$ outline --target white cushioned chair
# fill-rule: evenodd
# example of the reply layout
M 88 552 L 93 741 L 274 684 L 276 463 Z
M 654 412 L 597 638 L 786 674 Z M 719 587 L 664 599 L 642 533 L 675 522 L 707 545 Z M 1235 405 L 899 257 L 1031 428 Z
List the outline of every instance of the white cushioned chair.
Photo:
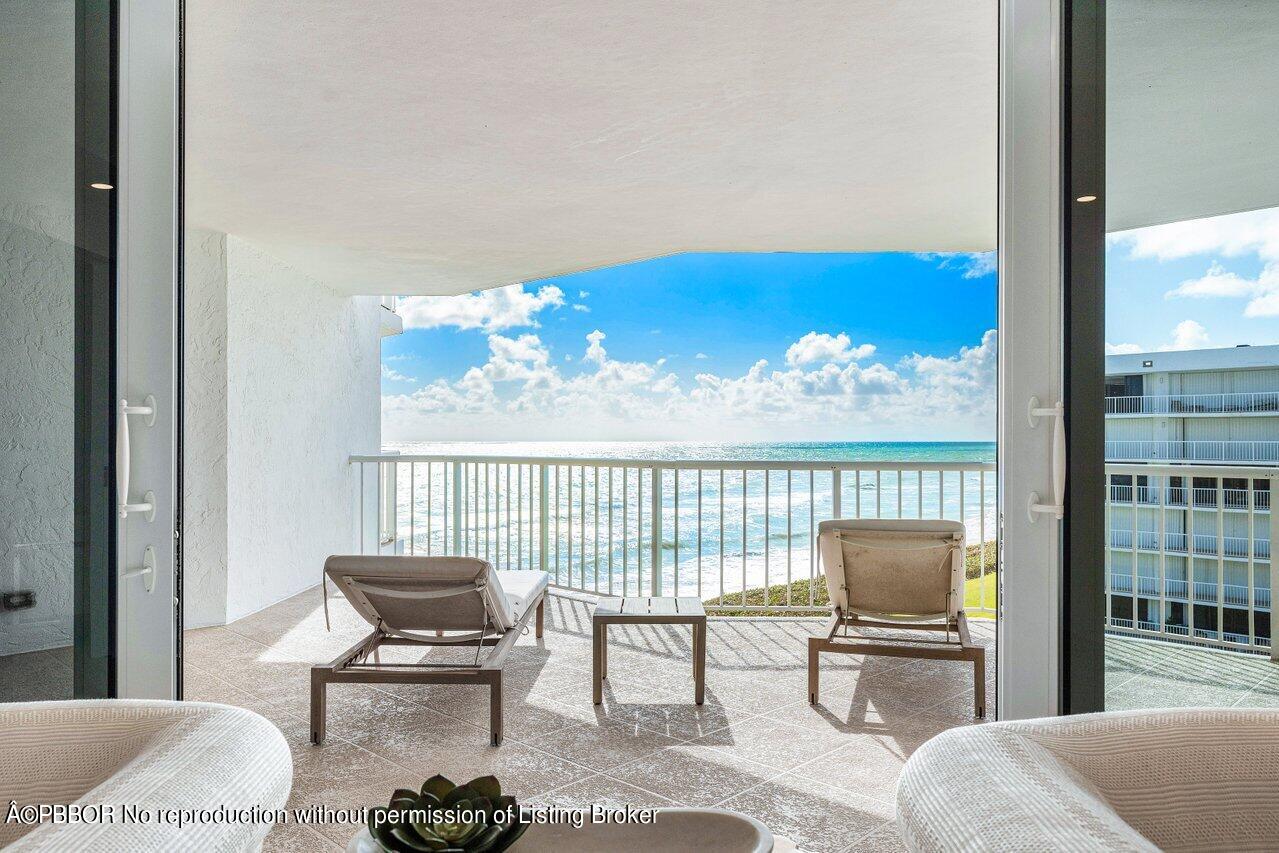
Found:
M 505 660 L 518 637 L 534 619 L 535 637 L 543 637 L 544 603 L 550 575 L 541 571 L 494 571 L 487 561 L 472 557 L 446 556 L 334 555 L 325 562 L 325 577 L 335 583 L 357 612 L 373 627 L 372 632 L 329 664 L 311 667 L 311 710 L 312 742 L 322 744 L 326 734 L 326 688 L 329 683 L 475 684 L 489 686 L 491 743 L 499 746 L 503 735 L 502 673 Z M 381 664 L 377 652 L 382 645 L 476 647 L 474 662 L 466 663 L 421 661 L 416 664 Z M 488 656 L 479 655 L 488 646 Z
M 157 819 L 131 823 L 120 820 L 124 806 L 142 809 L 279 809 L 285 806 L 292 783 L 292 763 L 288 743 L 272 723 L 249 710 L 217 704 L 135 700 L 88 700 L 0 704 L 0 799 L 7 813 L 10 803 L 116 806 L 116 822 L 45 823 L 35 826 L 0 821 L 0 846 L 12 851 L 250 851 L 259 849 L 273 822 L 192 822 L 182 825 Z
M 957 521 L 933 519 L 839 519 L 820 522 L 818 543 L 833 614 L 822 635 L 808 638 L 808 679 L 810 703 L 818 702 L 820 654 L 825 653 L 898 656 L 971 662 L 974 674 L 974 714 L 980 718 L 985 715 L 984 647 L 972 641 L 963 607 L 965 570 L 965 526 Z M 931 632 L 935 639 L 923 639 L 918 632 Z M 878 632 L 871 635 L 860 634 L 864 628 Z
M 1077 851 L 1255 851 L 1279 849 L 1279 709 L 1180 709 L 1102 713 L 962 727 L 946 731 L 921 746 L 904 766 L 897 791 L 897 821 L 901 836 L 911 851 L 1073 850 Z

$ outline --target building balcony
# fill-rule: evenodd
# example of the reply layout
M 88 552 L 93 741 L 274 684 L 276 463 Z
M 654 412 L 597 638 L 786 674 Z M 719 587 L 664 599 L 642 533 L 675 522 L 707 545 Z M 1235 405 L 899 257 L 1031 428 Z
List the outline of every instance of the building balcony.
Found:
M 1199 463 L 1212 465 L 1243 464 L 1279 465 L 1279 441 L 1122 440 L 1106 440 L 1105 445 L 1105 454 L 1107 462 L 1156 462 Z
M 1185 417 L 1221 415 L 1279 415 L 1279 391 L 1261 392 L 1237 392 L 1233 393 L 1157 395 L 1107 397 L 1105 402 L 1107 416 L 1162 416 Z
M 1135 497 L 1137 505 L 1150 507 L 1189 508 L 1191 498 L 1195 509 L 1214 509 L 1221 508 L 1229 512 L 1245 512 L 1252 511 L 1268 512 L 1270 508 L 1270 492 L 1266 489 L 1254 489 L 1251 495 L 1253 505 L 1249 506 L 1249 491 L 1245 489 L 1188 488 L 1181 486 L 1140 485 L 1136 486 L 1111 484 L 1108 488 L 1110 503 L 1122 505 L 1132 505 Z

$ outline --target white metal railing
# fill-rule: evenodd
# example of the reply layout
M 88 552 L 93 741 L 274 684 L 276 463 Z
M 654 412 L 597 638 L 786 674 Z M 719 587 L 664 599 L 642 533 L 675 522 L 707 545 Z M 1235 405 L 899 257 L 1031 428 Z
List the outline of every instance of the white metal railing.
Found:
M 1168 415 L 1179 416 L 1205 414 L 1279 414 L 1279 391 L 1248 392 L 1107 397 L 1105 403 L 1107 414 Z
M 1236 464 L 1279 464 L 1279 441 L 1139 440 L 1106 440 L 1105 445 L 1106 461 L 1113 462 L 1171 461 L 1176 462 Z
M 1166 635 L 1188 641 L 1237 648 L 1242 645 L 1257 650 L 1271 647 L 1269 624 L 1272 582 L 1270 493 L 1279 485 L 1279 467 L 1201 466 L 1108 463 L 1106 502 L 1109 544 L 1105 577 L 1110 613 L 1107 626 L 1114 630 Z
M 839 517 L 900 518 L 947 518 L 964 521 L 979 564 L 967 610 L 993 614 L 996 603 L 985 582 L 987 555 L 994 557 L 996 496 L 993 464 L 926 462 L 699 461 L 380 454 L 350 457 L 367 489 L 378 490 L 366 499 L 392 515 L 379 524 L 395 531 L 394 553 L 484 556 L 499 569 L 540 568 L 550 573 L 557 587 L 608 595 L 684 595 L 719 601 L 710 610 L 827 610 L 816 602 L 821 575 L 815 542 L 818 521 Z M 773 588 L 768 600 L 747 600 L 746 591 Z M 361 509 L 361 543 L 365 543 L 365 512 Z
M 1225 509 L 1233 511 L 1248 511 L 1248 493 L 1247 489 L 1226 488 L 1219 491 L 1211 488 L 1194 488 L 1193 492 L 1195 508 L 1215 508 L 1219 500 Z M 1163 489 L 1162 497 L 1159 489 L 1145 485 L 1135 488 L 1137 503 L 1144 506 L 1158 506 L 1162 498 L 1164 505 L 1187 507 L 1187 488 L 1180 486 L 1171 486 Z M 1110 502 L 1117 504 L 1133 504 L 1134 487 L 1130 485 L 1109 485 Z M 1267 512 L 1270 506 L 1269 491 L 1256 489 L 1253 494 L 1253 509 Z

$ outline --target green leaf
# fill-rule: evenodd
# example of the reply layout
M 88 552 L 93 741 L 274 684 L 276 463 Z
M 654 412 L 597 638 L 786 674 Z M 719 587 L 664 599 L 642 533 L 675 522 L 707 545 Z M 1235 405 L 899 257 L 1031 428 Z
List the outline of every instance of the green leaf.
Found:
M 479 795 L 494 800 L 498 799 L 502 794 L 500 782 L 494 775 L 487 775 L 472 780 L 464 785 Z
M 447 778 L 437 774 L 431 777 L 424 782 L 422 786 L 421 792 L 424 796 L 429 793 L 441 801 L 444 801 L 449 794 L 456 789 L 456 785 Z
M 485 819 L 485 823 L 491 823 L 494 810 L 494 804 L 487 796 L 481 796 L 471 801 L 472 808 L 482 813 Z
M 468 800 L 475 799 L 477 796 L 476 792 L 466 786 L 460 786 L 452 789 L 443 799 L 443 806 L 447 808 L 461 802 Z
M 507 849 L 513 845 L 527 829 L 530 824 L 518 821 L 505 826 L 502 836 L 498 840 L 492 849 L 496 853 Z

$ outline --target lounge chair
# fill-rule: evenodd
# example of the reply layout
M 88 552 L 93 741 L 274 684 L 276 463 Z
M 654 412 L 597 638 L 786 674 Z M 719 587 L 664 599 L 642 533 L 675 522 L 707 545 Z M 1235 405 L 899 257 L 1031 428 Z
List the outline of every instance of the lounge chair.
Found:
M 959 521 L 858 519 L 825 521 L 819 524 L 819 546 L 833 613 L 824 635 L 808 639 L 809 702 L 818 702 L 820 652 L 970 661 L 974 664 L 975 716 L 985 716 L 984 648 L 972 642 L 962 605 L 964 589 L 965 528 Z M 862 628 L 944 632 L 944 639 L 879 634 L 870 638 L 849 633 Z
M 544 600 L 550 576 L 540 571 L 494 571 L 487 561 L 469 557 L 332 556 L 325 563 L 325 575 L 336 584 L 358 613 L 374 627 L 372 632 L 329 664 L 311 667 L 311 722 L 313 743 L 323 743 L 326 726 L 326 687 L 330 683 L 476 684 L 489 686 L 491 740 L 496 747 L 502 740 L 502 669 L 507 654 L 536 612 L 535 637 L 543 635 Z M 377 651 L 383 645 L 475 647 L 475 661 L 462 663 L 381 663 Z

